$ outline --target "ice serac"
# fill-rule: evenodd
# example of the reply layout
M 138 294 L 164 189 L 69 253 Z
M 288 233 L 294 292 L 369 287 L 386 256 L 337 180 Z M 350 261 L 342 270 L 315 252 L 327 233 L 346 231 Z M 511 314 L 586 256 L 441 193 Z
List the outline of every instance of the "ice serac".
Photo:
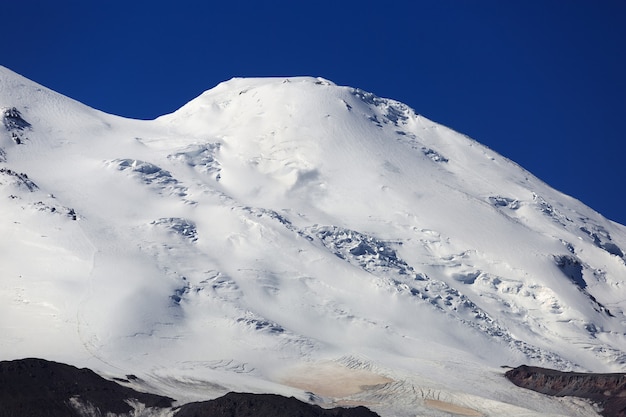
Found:
M 99 112 L 38 85 L 6 69 L 0 67 L 0 106 L 9 119 L 0 135 L 0 247 L 3 269 L 0 297 L 1 359 L 35 356 L 90 367 L 102 373 L 135 374 L 163 394 L 183 401 L 198 401 L 236 391 L 283 394 L 328 406 L 334 404 L 366 404 L 381 415 L 440 415 L 446 410 L 484 415 L 596 415 L 592 407 L 579 402 L 543 398 L 507 383 L 499 366 L 527 364 L 566 370 L 622 373 L 625 367 L 626 227 L 609 221 L 578 201 L 556 191 L 514 163 L 468 137 L 424 118 L 402 103 L 314 77 L 231 79 L 204 93 L 175 112 L 150 121 L 131 120 Z

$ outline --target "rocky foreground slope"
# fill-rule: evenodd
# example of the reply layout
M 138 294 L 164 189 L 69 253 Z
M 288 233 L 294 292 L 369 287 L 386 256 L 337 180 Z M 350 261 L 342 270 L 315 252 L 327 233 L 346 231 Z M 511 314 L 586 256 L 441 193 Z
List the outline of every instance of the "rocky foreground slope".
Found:
M 379 416 L 365 407 L 324 409 L 318 406 L 305 403 L 294 398 L 268 394 L 230 393 L 214 400 L 174 406 L 174 400 L 167 397 L 141 392 L 121 385 L 137 378 L 128 374 L 125 379 L 120 379 L 116 382 L 105 379 L 86 368 L 81 369 L 65 364 L 33 358 L 0 362 L 0 417 L 64 417 L 121 416 L 228 417 L 374 417 Z
M 553 396 L 572 396 L 589 399 L 598 405 L 601 409 L 601 415 L 608 417 L 626 417 L 626 373 L 595 374 L 572 372 L 565 372 L 537 367 L 521 366 L 505 372 L 506 377 L 518 386 Z

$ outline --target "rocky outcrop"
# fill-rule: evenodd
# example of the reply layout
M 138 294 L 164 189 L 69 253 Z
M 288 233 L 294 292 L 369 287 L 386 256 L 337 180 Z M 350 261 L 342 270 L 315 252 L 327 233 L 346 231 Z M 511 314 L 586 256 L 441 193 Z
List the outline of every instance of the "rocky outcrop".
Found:
M 130 415 L 138 408 L 168 408 L 172 406 L 173 399 L 157 395 L 139 392 L 103 378 L 87 368 L 80 369 L 69 365 L 38 359 L 31 358 L 27 359 L 0 362 L 0 417 L 16 417 L 20 416 L 41 417 L 79 417 L 87 415 Z
M 31 127 L 30 123 L 23 119 L 20 111 L 15 107 L 11 107 L 2 109 L 2 113 L 3 123 L 6 129 L 10 131 L 21 130 L 27 129 Z
M 601 415 L 608 417 L 626 417 L 626 373 L 600 374 L 565 372 L 542 368 L 523 365 L 505 372 L 505 376 L 515 385 L 549 395 L 556 396 L 572 396 L 589 399 L 602 408 Z
M 181 407 L 174 417 L 378 417 L 378 415 L 365 407 L 343 408 L 324 409 L 316 405 L 307 404 L 292 397 L 290 398 L 272 394 L 256 394 L 231 392 L 222 397 L 210 401 L 190 403 Z
M 0 113 L 2 116 L 2 120 L 5 127 L 11 133 L 11 137 L 14 142 L 19 145 L 24 143 L 24 140 L 28 140 L 28 138 L 24 137 L 24 130 L 27 130 L 31 128 L 31 124 L 24 120 L 19 110 L 15 107 L 11 107 L 9 108 L 4 108 L 0 109 Z
M 177 417 L 336 417 L 379 417 L 377 414 L 364 407 L 326 409 L 291 398 L 270 394 L 230 393 L 214 400 L 190 403 L 173 408 L 174 399 L 166 397 L 137 391 L 101 377 L 89 369 L 80 369 L 73 366 L 41 359 L 30 358 L 11 361 L 0 361 L 0 417 L 89 417 L 98 416 L 117 417 L 166 415 Z M 136 380 L 135 376 L 127 374 L 125 381 Z

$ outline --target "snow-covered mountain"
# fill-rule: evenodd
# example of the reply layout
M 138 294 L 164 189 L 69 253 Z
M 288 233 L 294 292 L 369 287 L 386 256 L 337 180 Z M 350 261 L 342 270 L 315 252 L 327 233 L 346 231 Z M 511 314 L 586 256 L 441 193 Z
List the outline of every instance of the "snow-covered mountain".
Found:
M 0 132 L 0 355 L 2 360 L 34 356 L 89 367 L 109 376 L 136 374 L 144 386 L 182 401 L 213 398 L 231 390 L 285 394 L 323 404 L 365 404 L 383 416 L 426 415 L 595 415 L 593 408 L 582 401 L 549 398 L 515 387 L 504 379 L 502 367 L 525 363 L 567 370 L 622 372 L 626 369 L 626 227 L 609 221 L 580 202 L 554 190 L 527 171 L 474 140 L 420 116 L 404 104 L 318 78 L 231 79 L 206 92 L 173 113 L 150 121 L 131 120 L 99 112 L 0 67 L 0 102 L 4 126 Z

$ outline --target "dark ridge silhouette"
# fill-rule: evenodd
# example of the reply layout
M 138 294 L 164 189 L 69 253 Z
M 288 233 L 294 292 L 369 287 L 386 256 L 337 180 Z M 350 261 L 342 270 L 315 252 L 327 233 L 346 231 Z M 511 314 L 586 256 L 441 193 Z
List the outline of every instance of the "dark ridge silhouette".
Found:
M 157 395 L 139 392 L 103 378 L 86 368 L 80 369 L 70 365 L 32 358 L 12 361 L 0 361 L 0 417 L 62 417 L 79 417 L 85 415 L 81 407 L 93 408 L 98 411 L 98 415 L 130 413 L 133 409 L 125 400 L 134 399 L 147 407 L 168 408 L 172 406 L 173 399 Z
M 175 417 L 379 417 L 376 413 L 363 406 L 348 408 L 339 407 L 331 409 L 324 409 L 316 405 L 311 405 L 291 397 L 289 398 L 272 394 L 255 394 L 230 392 L 224 396 L 210 401 L 189 403 L 182 406 L 175 415 Z
M 140 392 L 103 378 L 87 368 L 80 369 L 70 365 L 34 358 L 9 361 L 0 361 L 0 417 L 91 417 L 95 416 L 126 417 L 134 415 L 135 410 L 129 402 L 141 403 L 147 409 L 153 409 L 140 415 L 160 415 L 164 412 L 175 417 L 378 417 L 378 415 L 365 407 L 324 409 L 295 399 L 272 394 L 229 393 L 223 397 L 208 401 L 190 403 L 173 409 L 174 399 L 153 394 Z M 116 380 L 127 382 L 139 379 L 133 375 L 126 375 L 126 378 L 116 378 Z
M 543 368 L 523 365 L 505 372 L 505 376 L 516 385 L 525 388 L 538 392 L 554 396 L 573 396 L 588 399 L 595 403 L 602 408 L 601 414 L 606 417 L 626 417 L 626 373 L 595 374 L 591 373 L 565 372 Z

